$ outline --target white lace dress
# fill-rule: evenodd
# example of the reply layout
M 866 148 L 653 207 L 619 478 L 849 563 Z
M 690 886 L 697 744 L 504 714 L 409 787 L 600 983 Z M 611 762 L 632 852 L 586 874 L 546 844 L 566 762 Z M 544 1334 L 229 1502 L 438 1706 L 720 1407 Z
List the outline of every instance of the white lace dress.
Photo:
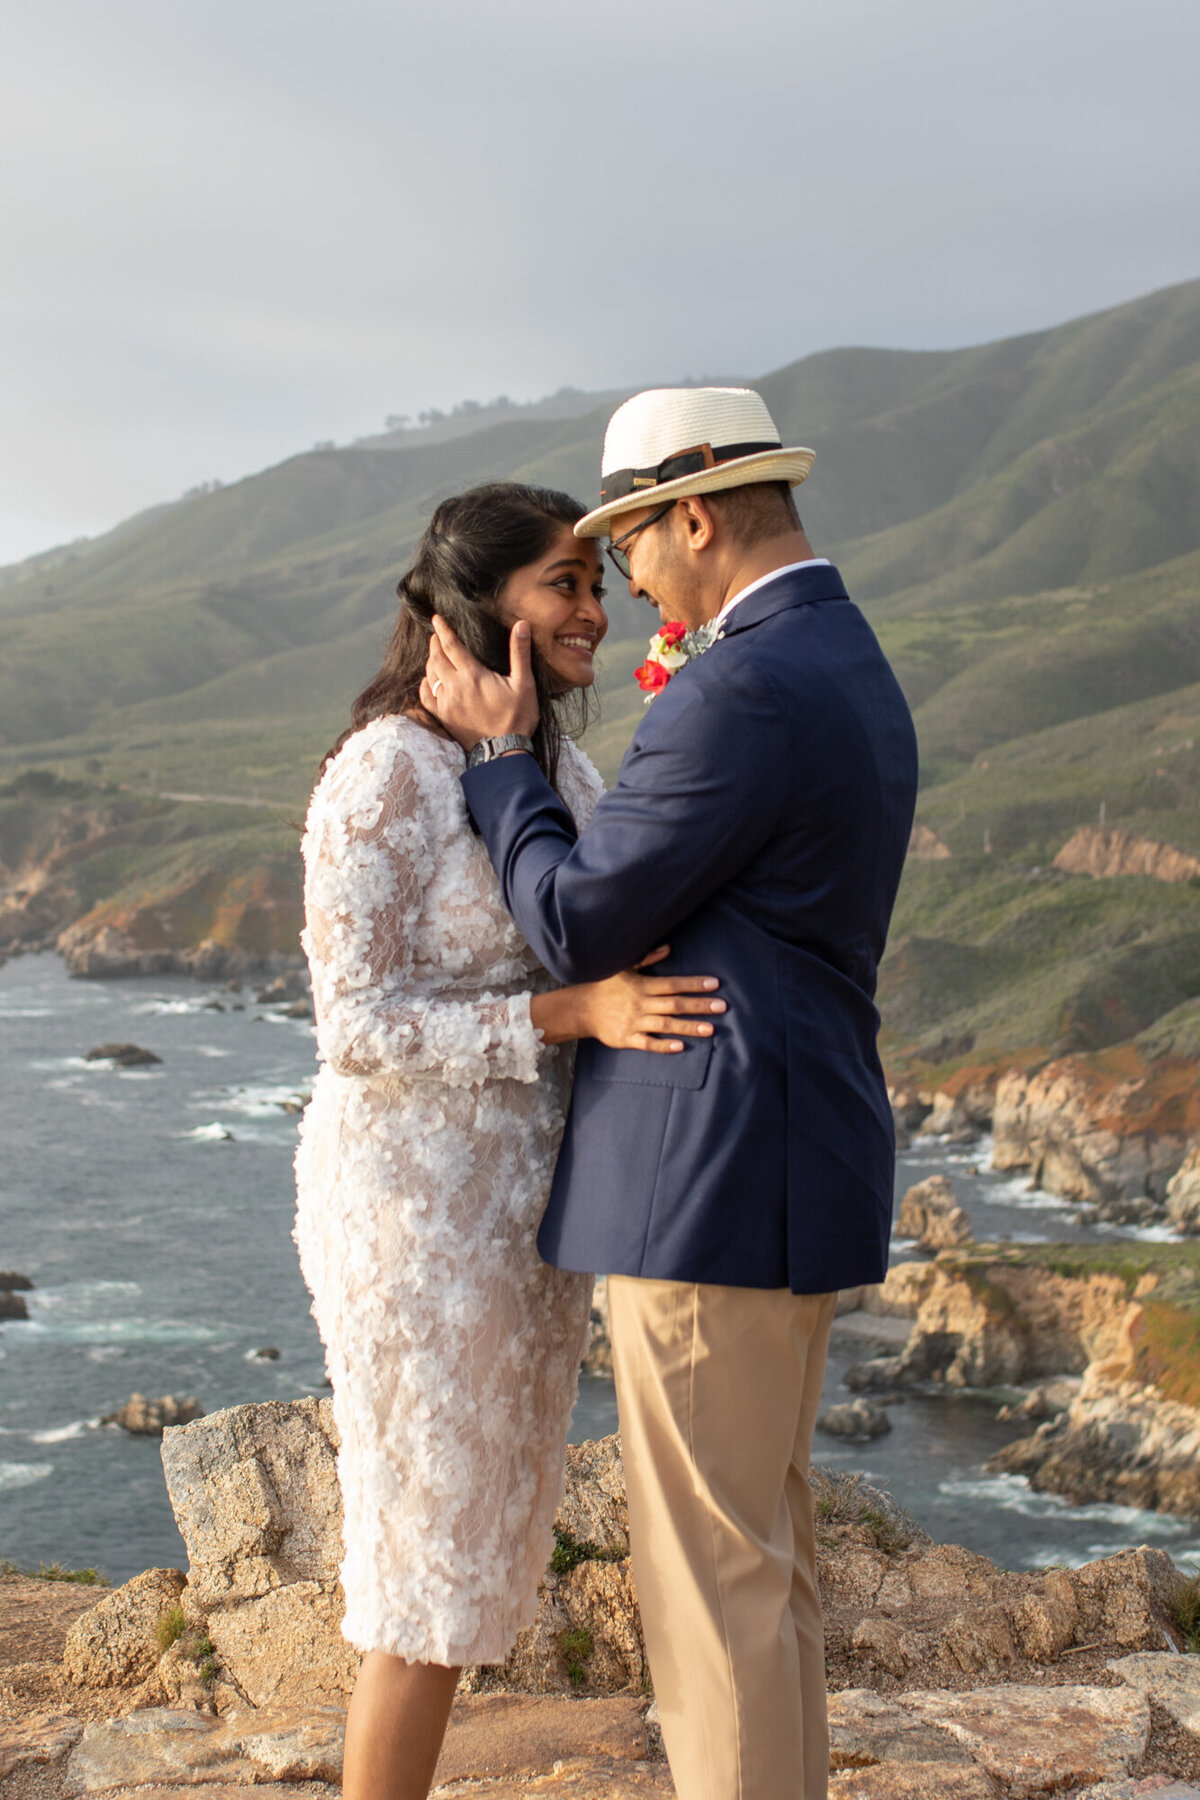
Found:
M 556 1271 L 539 1261 L 534 1242 L 561 1137 L 570 1082 L 571 1050 L 545 1047 L 529 1019 L 530 994 L 551 984 L 506 911 L 482 842 L 471 831 L 459 781 L 464 756 L 458 746 L 402 717 L 374 721 L 351 737 L 323 774 L 310 804 L 304 841 L 306 926 L 302 939 L 312 971 L 321 1067 L 297 1151 L 297 1242 L 332 1380 L 345 1520 L 345 1636 L 356 1646 L 446 1665 L 501 1661 L 534 1612 L 562 1478 L 564 1444 L 587 1327 L 592 1278 Z M 558 786 L 580 826 L 588 819 L 602 784 L 588 759 L 566 743 Z

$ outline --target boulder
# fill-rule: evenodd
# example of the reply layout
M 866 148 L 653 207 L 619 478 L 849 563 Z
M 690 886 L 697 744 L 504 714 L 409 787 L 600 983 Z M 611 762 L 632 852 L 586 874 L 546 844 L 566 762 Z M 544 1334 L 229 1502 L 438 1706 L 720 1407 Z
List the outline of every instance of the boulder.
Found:
M 1161 1706 L 1180 1727 L 1196 1737 L 1200 1737 L 1200 1656 L 1182 1656 L 1168 1652 L 1154 1652 L 1130 1655 L 1110 1662 L 1108 1668 L 1137 1693 Z
M 255 1707 L 344 1706 L 355 1683 L 361 1654 L 341 1636 L 344 1599 L 339 1585 L 300 1580 L 238 1604 L 217 1607 L 208 1614 L 206 1628 L 218 1662 Z
M 973 1241 L 973 1234 L 967 1214 L 958 1204 L 952 1184 L 945 1175 L 936 1175 L 909 1188 L 903 1197 L 896 1225 L 896 1235 L 917 1241 L 921 1248 L 930 1251 L 956 1247 Z
M 1074 1643 L 1079 1625 L 1079 1607 L 1073 1582 L 1068 1572 L 1055 1570 L 1044 1576 L 1041 1592 L 1030 1592 L 1017 1601 L 1010 1610 L 1009 1621 L 1018 1649 L 1028 1660 L 1039 1663 L 1051 1663 Z
M 1192 1144 L 1179 1168 L 1168 1183 L 1166 1190 L 1166 1218 L 1175 1229 L 1188 1236 L 1200 1236 L 1200 1140 Z M 0 1276 L 0 1287 L 5 1279 Z
M 0 1271 L 0 1290 L 11 1292 L 28 1292 L 34 1290 L 34 1283 L 28 1276 L 14 1271 Z
M 161 1437 L 165 1429 L 184 1425 L 204 1417 L 204 1409 L 195 1397 L 160 1396 L 154 1400 L 135 1392 L 126 1404 L 114 1413 L 102 1416 L 100 1424 L 118 1426 L 131 1434 Z
M 902 1695 L 902 1706 L 918 1719 L 948 1731 L 969 1753 L 976 1764 L 1000 1784 L 1010 1800 L 1023 1800 L 1124 1775 L 1144 1754 L 1150 1730 L 1149 1706 L 1141 1696 L 1119 1688 L 1048 1686 L 1040 1685 L 1002 1685 L 961 1692 L 919 1692 Z
M 117 1067 L 130 1068 L 160 1064 L 162 1059 L 152 1051 L 132 1043 L 111 1043 L 92 1048 L 85 1055 L 85 1061 L 107 1061 Z
M 28 1306 L 23 1295 L 0 1287 L 0 1321 L 19 1321 L 28 1320 L 29 1316 Z
M 1172 1630 L 1172 1605 L 1186 1580 L 1165 1552 L 1143 1546 L 1092 1562 L 1067 1573 L 1078 1611 L 1077 1641 L 1097 1642 L 1129 1649 L 1161 1649 Z
M 178 1569 L 151 1569 L 111 1592 L 77 1619 L 67 1633 L 63 1662 L 66 1675 L 78 1685 L 93 1688 L 132 1686 L 153 1675 L 164 1649 L 158 1626 L 164 1614 L 179 1604 L 187 1579 Z
M 189 1587 L 204 1610 L 262 1596 L 297 1581 L 315 1583 L 327 1592 L 336 1583 L 342 1555 L 342 1510 L 336 1470 L 337 1435 L 330 1399 L 308 1398 L 225 1409 L 163 1436 L 162 1459 L 169 1497 L 189 1555 Z
M 872 1440 L 892 1430 L 892 1422 L 883 1407 L 861 1398 L 851 1402 L 834 1405 L 823 1410 L 817 1417 L 817 1429 L 829 1435 L 856 1441 Z

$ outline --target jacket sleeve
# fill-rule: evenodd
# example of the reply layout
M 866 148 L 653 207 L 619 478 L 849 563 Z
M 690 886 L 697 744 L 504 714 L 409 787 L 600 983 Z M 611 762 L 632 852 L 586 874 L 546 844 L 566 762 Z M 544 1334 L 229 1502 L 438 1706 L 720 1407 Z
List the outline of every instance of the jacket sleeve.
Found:
M 467 803 L 500 879 L 505 904 L 544 966 L 564 984 L 602 979 L 637 962 L 715 891 L 747 865 L 770 837 L 778 819 L 789 750 L 788 711 L 767 677 L 723 662 L 722 679 L 697 680 L 698 668 L 657 697 L 624 761 L 617 787 L 600 799 L 591 822 L 577 840 L 571 817 L 529 756 L 513 756 L 483 765 L 463 776 Z
M 301 940 L 311 965 L 320 1057 L 344 1075 L 398 1074 L 433 1078 L 463 1088 L 495 1077 L 536 1081 L 541 1036 L 529 1019 L 530 994 L 503 996 L 485 991 L 446 999 L 419 990 L 414 971 L 413 943 L 429 873 L 426 824 L 418 772 L 403 745 L 384 740 L 358 753 L 345 751 L 315 791 L 304 839 L 306 925 Z

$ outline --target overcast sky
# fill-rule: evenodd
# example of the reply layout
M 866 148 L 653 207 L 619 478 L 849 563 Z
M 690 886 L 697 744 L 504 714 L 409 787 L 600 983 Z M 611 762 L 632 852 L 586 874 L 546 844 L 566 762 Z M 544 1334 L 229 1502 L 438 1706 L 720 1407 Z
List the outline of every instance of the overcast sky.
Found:
M 836 344 L 954 347 L 1052 324 L 1200 274 L 1200 4 L 1186 0 L 826 0 L 608 0 L 602 7 L 564 0 L 261 0 L 0 0 L 0 232 L 5 268 L 0 359 L 0 563 L 87 533 L 209 478 L 231 480 L 326 438 L 341 442 L 381 429 L 384 416 L 460 401 L 768 369 Z

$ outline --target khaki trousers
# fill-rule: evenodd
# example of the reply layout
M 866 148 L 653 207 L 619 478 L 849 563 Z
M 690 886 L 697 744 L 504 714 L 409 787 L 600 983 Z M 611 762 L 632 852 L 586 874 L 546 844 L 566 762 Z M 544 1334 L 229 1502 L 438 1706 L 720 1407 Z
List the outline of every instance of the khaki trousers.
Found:
M 630 1518 L 633 1565 L 663 1736 L 679 1800 L 826 1800 L 828 1767 L 825 1671 L 809 1459 L 836 1296 L 609 1276 L 610 1321 Z

